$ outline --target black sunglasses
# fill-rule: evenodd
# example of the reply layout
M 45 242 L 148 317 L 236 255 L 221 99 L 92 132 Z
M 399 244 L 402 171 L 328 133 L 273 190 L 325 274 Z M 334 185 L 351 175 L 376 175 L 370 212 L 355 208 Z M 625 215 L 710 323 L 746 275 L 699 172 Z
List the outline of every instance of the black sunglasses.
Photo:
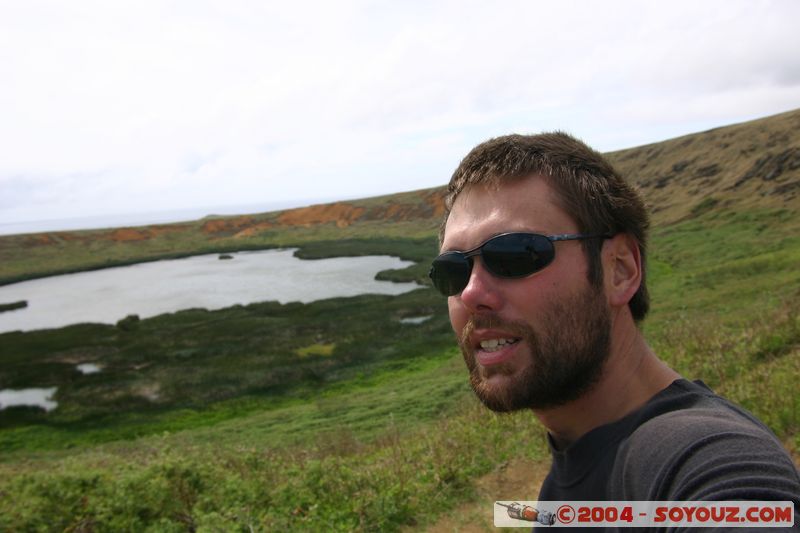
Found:
M 504 233 L 491 238 L 469 251 L 451 251 L 441 254 L 433 261 L 429 275 L 435 287 L 445 296 L 451 296 L 461 293 L 468 283 L 473 265 L 473 256 L 481 256 L 483 264 L 490 273 L 499 278 L 522 278 L 533 274 L 543 269 L 551 263 L 555 256 L 554 242 L 561 241 L 600 238 L 606 239 L 613 236 L 606 234 L 565 234 L 548 236 L 532 233 Z

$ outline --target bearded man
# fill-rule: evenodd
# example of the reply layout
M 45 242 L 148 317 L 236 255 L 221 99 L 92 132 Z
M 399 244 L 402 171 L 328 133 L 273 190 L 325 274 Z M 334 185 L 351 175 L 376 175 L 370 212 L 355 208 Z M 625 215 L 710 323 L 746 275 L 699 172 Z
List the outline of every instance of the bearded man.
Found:
M 767 500 L 800 502 L 800 479 L 791 459 L 773 433 L 748 412 L 714 394 L 701 382 L 687 381 L 657 357 L 638 328 L 650 308 L 645 275 L 648 214 L 640 196 L 601 155 L 568 134 L 554 133 L 530 136 L 512 135 L 490 140 L 474 148 L 457 167 L 448 187 L 445 217 L 440 234 L 441 255 L 432 263 L 431 277 L 435 287 L 447 297 L 451 323 L 461 348 L 475 393 L 488 408 L 502 412 L 530 408 L 547 429 L 554 463 L 540 491 L 539 501 L 616 501 Z

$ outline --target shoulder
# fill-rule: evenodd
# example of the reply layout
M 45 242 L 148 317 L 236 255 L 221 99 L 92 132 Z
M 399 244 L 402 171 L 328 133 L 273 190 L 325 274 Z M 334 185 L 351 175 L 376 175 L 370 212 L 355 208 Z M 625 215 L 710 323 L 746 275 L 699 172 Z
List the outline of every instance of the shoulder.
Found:
M 612 484 L 620 495 L 632 500 L 729 500 L 733 499 L 800 500 L 800 478 L 788 454 L 771 431 L 746 411 L 712 393 L 707 388 L 686 382 L 675 402 L 668 401 L 641 422 L 620 445 L 617 454 Z M 676 403 L 672 408 L 664 408 L 668 403 Z M 687 401 L 687 393 L 693 396 L 692 401 Z
M 693 406 L 659 414 L 645 421 L 633 431 L 627 441 L 628 452 L 635 451 L 647 454 L 655 454 L 664 458 L 673 457 L 679 453 L 683 455 L 700 453 L 712 449 L 717 452 L 733 451 L 745 443 L 759 442 L 768 447 L 782 450 L 780 443 L 770 430 L 750 414 L 721 399 L 699 402 Z

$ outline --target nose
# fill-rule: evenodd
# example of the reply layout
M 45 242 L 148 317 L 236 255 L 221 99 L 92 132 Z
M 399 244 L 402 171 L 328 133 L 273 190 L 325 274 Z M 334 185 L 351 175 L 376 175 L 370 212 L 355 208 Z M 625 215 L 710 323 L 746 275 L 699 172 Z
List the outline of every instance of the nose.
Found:
M 473 257 L 473 266 L 468 283 L 459 296 L 457 296 L 470 313 L 495 312 L 499 310 L 502 304 L 502 296 L 497 285 L 499 280 L 486 270 L 482 263 L 480 257 Z

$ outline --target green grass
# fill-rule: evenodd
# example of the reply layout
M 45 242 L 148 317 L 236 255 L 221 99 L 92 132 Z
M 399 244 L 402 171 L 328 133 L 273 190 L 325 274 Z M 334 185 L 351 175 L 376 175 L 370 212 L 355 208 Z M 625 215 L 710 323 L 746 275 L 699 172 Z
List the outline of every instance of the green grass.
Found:
M 540 459 L 545 452 L 543 432 L 528 417 L 488 415 L 468 400 L 458 413 L 405 430 L 388 420 L 380 439 L 368 445 L 339 431 L 335 440 L 320 445 L 277 450 L 247 443 L 204 443 L 171 435 L 144 439 L 129 453 L 122 449 L 95 450 L 78 458 L 56 461 L 58 471 L 24 466 L 4 484 L 7 506 L 0 518 L 0 528 L 23 524 L 29 529 L 58 530 L 92 529 L 98 531 L 133 530 L 172 531 L 201 530 L 258 531 L 392 531 L 401 524 L 416 525 L 473 496 L 470 480 L 520 453 Z M 507 436 L 513 433 L 526 435 L 523 447 Z
M 740 321 L 758 312 L 753 306 L 764 305 L 768 308 L 775 305 L 777 296 L 796 290 L 800 284 L 800 222 L 793 212 L 781 209 L 743 212 L 719 211 L 654 231 L 652 238 L 649 275 L 652 299 L 665 318 L 677 317 L 688 310 L 696 314 L 712 311 L 724 315 L 726 321 Z
M 83 325 L 45 332 L 0 334 L 0 386 L 59 386 L 59 409 L 47 415 L 35 409 L 18 408 L 0 412 L 0 530 L 59 531 L 390 531 L 429 524 L 444 512 L 476 497 L 474 480 L 516 456 L 545 460 L 547 453 L 543 430 L 529 413 L 501 416 L 488 413 L 471 397 L 462 360 L 454 346 L 443 298 L 424 288 L 398 297 L 366 296 L 303 304 L 262 303 L 216 311 L 191 310 L 113 326 Z M 796 213 L 785 210 L 730 212 L 708 204 L 696 218 L 654 230 L 648 269 L 654 308 L 643 329 L 654 350 L 688 379 L 701 379 L 766 422 L 784 442 L 800 445 L 800 405 L 795 382 L 800 372 L 800 243 Z M 316 257 L 326 254 L 385 253 L 391 247 L 423 264 L 391 274 L 405 279 L 421 277 L 436 249 L 432 233 L 405 238 L 396 233 L 379 239 L 353 228 L 348 238 L 328 246 L 316 235 L 301 253 Z M 83 376 L 73 370 L 76 359 L 103 363 L 103 373 Z M 400 318 L 433 315 L 420 325 L 401 325 Z M 156 382 L 158 397 L 147 399 Z

